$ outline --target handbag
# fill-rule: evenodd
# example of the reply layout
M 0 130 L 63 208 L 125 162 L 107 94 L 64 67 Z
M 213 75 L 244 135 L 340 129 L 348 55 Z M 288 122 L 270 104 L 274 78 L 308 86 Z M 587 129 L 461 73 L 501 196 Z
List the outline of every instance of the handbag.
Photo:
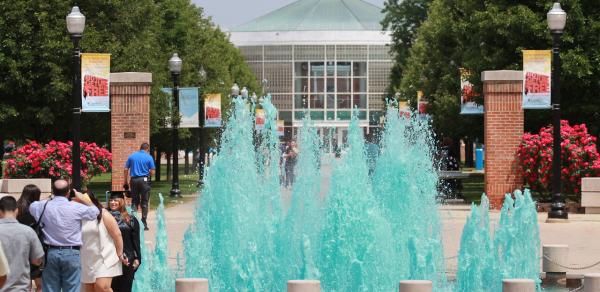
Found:
M 43 216 L 48 202 L 52 200 L 52 197 L 50 200 L 46 201 L 43 208 L 39 218 L 31 227 L 33 229 L 41 243 L 44 253 L 44 262 L 45 262 L 47 254 L 48 249 L 48 245 L 44 242 L 44 237 L 45 239 L 43 232 L 44 223 L 42 221 Z M 40 265 L 40 270 L 43 270 L 43 262 L 41 266 Z

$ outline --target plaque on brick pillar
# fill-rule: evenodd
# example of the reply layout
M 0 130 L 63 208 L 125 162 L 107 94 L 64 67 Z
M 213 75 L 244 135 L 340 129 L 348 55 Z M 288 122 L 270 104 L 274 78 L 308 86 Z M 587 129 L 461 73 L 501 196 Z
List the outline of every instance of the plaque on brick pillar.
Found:
M 110 95 L 111 107 L 111 130 L 112 166 L 113 169 L 111 178 L 113 191 L 123 190 L 124 175 L 123 170 L 127 157 L 132 153 L 138 150 L 141 144 L 145 142 L 150 142 L 150 98 L 152 79 L 152 73 L 125 72 L 127 73 L 111 73 Z
M 522 178 L 518 175 L 516 153 L 522 137 L 524 126 L 524 113 L 522 107 L 522 88 L 523 76 L 521 71 L 503 70 L 499 71 L 482 71 L 482 79 L 484 89 L 484 137 L 486 150 L 485 165 L 485 191 L 489 198 L 493 208 L 499 209 L 502 205 L 504 195 L 522 187 Z

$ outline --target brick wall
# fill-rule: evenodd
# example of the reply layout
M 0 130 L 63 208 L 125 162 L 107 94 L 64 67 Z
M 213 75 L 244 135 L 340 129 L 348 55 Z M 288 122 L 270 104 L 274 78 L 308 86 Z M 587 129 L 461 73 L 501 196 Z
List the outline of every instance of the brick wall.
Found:
M 124 165 L 128 156 L 133 152 L 139 150 L 140 145 L 144 142 L 149 142 L 150 136 L 150 94 L 152 78 L 150 73 L 140 73 L 128 72 L 126 73 L 111 73 L 111 80 L 110 88 L 111 100 L 111 139 L 112 161 L 112 190 L 122 190 Z
M 524 113 L 522 109 L 522 71 L 486 71 L 481 74 L 484 85 L 485 113 L 484 117 L 485 161 L 485 191 L 493 208 L 500 209 L 505 194 L 522 187 L 522 179 L 517 172 L 517 165 L 516 152 L 522 136 L 524 127 Z

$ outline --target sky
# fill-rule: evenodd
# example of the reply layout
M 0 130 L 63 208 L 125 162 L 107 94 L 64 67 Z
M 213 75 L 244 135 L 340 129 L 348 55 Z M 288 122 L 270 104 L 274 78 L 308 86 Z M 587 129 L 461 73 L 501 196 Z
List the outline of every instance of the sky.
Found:
M 253 19 L 286 5 L 296 1 L 297 0 L 192 0 L 193 3 L 204 8 L 205 15 L 212 17 L 214 23 L 221 27 L 224 30 L 228 30 Z M 368 2 L 369 2 L 383 8 L 384 0 L 362 0 Z

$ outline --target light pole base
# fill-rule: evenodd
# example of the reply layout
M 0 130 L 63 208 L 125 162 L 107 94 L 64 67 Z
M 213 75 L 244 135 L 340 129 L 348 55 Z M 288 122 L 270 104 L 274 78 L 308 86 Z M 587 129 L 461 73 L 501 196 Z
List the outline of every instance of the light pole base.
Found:
M 171 189 L 170 193 L 170 197 L 175 198 L 173 197 L 179 198 L 183 196 L 181 196 L 181 192 L 178 188 L 174 188 L 172 189 Z

